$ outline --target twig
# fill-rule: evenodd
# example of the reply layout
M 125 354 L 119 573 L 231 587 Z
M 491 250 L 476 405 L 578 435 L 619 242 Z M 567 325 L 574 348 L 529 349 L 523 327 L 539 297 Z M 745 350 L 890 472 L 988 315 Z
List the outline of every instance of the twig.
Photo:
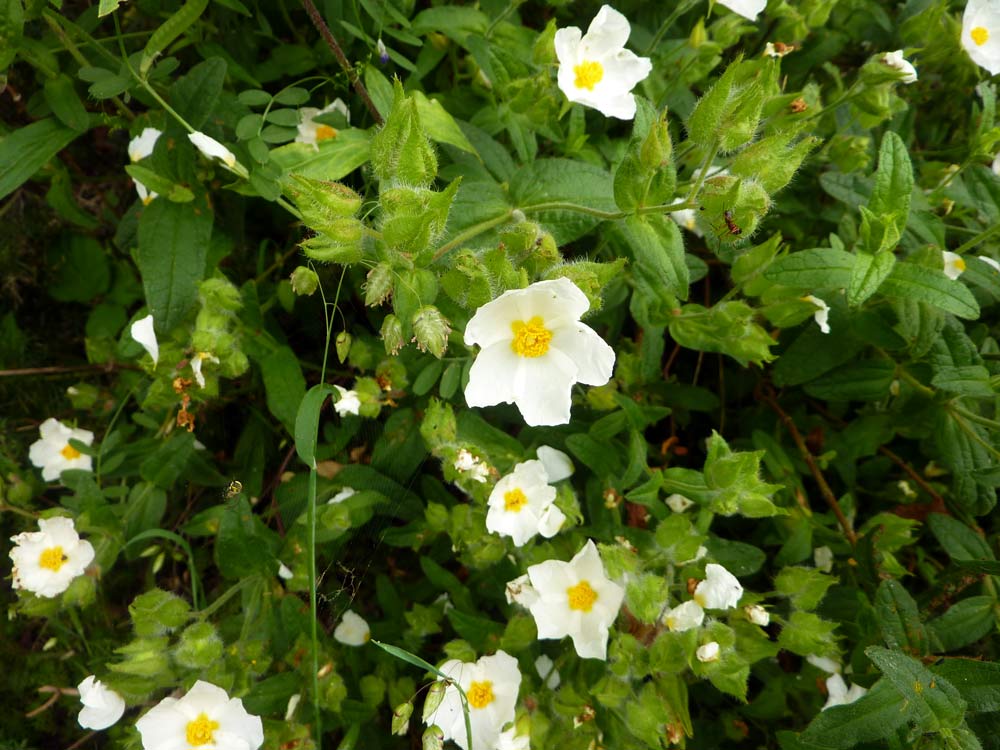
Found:
M 357 93 L 361 98 L 378 125 L 384 124 L 384 119 L 371 99 L 364 85 L 346 57 L 342 49 L 314 4 L 311 0 L 301 0 L 302 4 L 313 24 L 324 39 L 348 77 Z
M 70 745 L 65 750 L 75 750 L 83 745 L 97 734 L 97 730 L 92 730 L 81 738 Z
M 80 372 L 102 372 L 110 374 L 115 371 L 124 369 L 135 370 L 141 369 L 133 365 L 117 363 L 109 363 L 107 364 L 96 364 L 72 366 L 52 366 L 4 370 L 0 370 L 0 377 L 12 377 L 55 374 L 68 374 Z
M 778 416 L 782 423 L 789 432 L 801 455 L 807 464 L 817 484 L 824 499 L 838 520 L 848 540 L 853 547 L 856 543 L 856 535 L 838 503 L 837 499 L 792 419 L 780 406 L 775 399 L 773 391 L 769 386 L 764 386 L 761 390 L 761 398 Z

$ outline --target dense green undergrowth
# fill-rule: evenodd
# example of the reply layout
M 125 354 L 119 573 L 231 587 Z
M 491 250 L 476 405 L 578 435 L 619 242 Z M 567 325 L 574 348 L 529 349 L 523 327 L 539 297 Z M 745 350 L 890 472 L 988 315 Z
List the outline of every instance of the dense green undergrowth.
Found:
M 57 2 L 0 0 L 0 517 L 12 564 L 0 645 L 0 747 L 440 748 L 445 741 L 480 750 L 523 748 L 1000 748 L 996 500 L 1000 476 L 1000 350 L 995 333 L 1000 287 L 1000 141 L 993 70 L 1000 70 L 1000 9 L 990 0 L 792 0 L 615 4 L 490 0 L 464 5 L 406 0 Z

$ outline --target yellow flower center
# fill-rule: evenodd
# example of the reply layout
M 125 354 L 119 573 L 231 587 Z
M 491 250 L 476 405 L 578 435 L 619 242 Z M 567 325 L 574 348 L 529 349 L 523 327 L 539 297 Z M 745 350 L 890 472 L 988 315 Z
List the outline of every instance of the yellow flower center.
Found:
M 529 502 L 524 492 L 520 488 L 516 488 L 504 494 L 504 507 L 505 511 L 517 513 Z
M 965 271 L 967 266 L 963 258 L 956 258 L 951 264 L 953 268 L 961 272 Z
M 588 581 L 584 580 L 575 585 L 567 589 L 568 602 L 570 609 L 579 611 L 590 612 L 598 596 L 597 592 L 590 585 Z
M 494 701 L 495 697 L 492 688 L 492 681 L 483 681 L 481 682 L 472 682 L 466 694 L 469 702 L 470 706 L 476 709 L 482 709 Z
M 592 91 L 596 85 L 603 79 L 604 73 L 603 67 L 600 63 L 592 61 L 585 61 L 574 67 L 575 79 L 574 83 L 577 88 L 586 89 Z
M 220 727 L 219 723 L 208 718 L 204 712 L 197 716 L 199 717 L 187 723 L 186 732 L 186 740 L 189 746 L 195 747 L 205 745 L 213 741 L 213 732 Z
M 514 321 L 511 325 L 514 335 L 511 345 L 514 352 L 522 357 L 533 358 L 544 355 L 548 350 L 553 334 L 545 326 L 541 317 L 535 316 L 527 321 Z
M 73 460 L 79 458 L 82 454 L 76 449 L 69 444 L 67 444 L 60 452 L 63 457 L 67 460 Z
M 43 550 L 39 557 L 39 566 L 57 573 L 67 559 L 61 546 L 55 546 Z
M 987 42 L 990 35 L 987 28 L 979 26 L 972 29 L 970 33 L 971 38 L 977 46 L 981 46 Z
M 336 138 L 337 134 L 337 130 L 330 126 L 321 124 L 316 127 L 316 138 L 317 142 L 320 141 Z

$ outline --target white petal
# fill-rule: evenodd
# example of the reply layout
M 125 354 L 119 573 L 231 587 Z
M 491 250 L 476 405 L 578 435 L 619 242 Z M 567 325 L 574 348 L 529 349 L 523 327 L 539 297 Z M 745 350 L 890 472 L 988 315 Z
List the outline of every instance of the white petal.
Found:
M 977 258 L 993 268 L 995 271 L 1000 272 L 1000 262 L 992 258 L 985 256 L 981 255 Z
M 762 627 L 766 627 L 770 621 L 769 613 L 761 605 L 752 605 L 745 608 L 748 619 L 752 623 Z
M 544 467 L 548 483 L 555 483 L 567 478 L 573 474 L 574 466 L 569 456 L 564 452 L 550 446 L 542 445 L 535 452 Z
M 806 658 L 807 662 L 812 665 L 823 671 L 833 674 L 840 672 L 841 668 L 840 664 L 836 661 L 830 658 L 816 655 L 808 655 Z
M 140 319 L 135 321 L 130 328 L 131 337 L 142 345 L 152 358 L 155 367 L 158 361 L 159 350 L 158 343 L 154 328 L 154 317 L 150 314 Z
M 511 389 L 514 397 L 514 401 L 526 423 L 531 426 L 568 424 L 570 420 L 572 387 L 576 379 L 577 367 L 569 358 L 553 346 L 545 355 L 535 358 L 520 358 Z
M 560 66 L 560 74 L 565 67 L 572 76 L 572 67 L 579 61 L 578 50 L 582 36 L 581 30 L 577 27 L 565 27 L 557 30 L 554 39 L 554 46 Z
M 719 644 L 715 640 L 699 647 L 696 652 L 697 659 L 702 662 L 711 662 L 719 660 L 720 649 Z
M 706 566 L 706 579 L 699 583 L 695 589 L 694 598 L 701 606 L 707 609 L 729 609 L 736 606 L 743 593 L 743 588 L 736 577 L 720 565 L 711 563 Z
M 739 15 L 751 21 L 755 21 L 758 14 L 766 8 L 767 0 L 717 0 L 718 4 L 728 8 Z
M 592 21 L 581 43 L 583 47 L 585 56 L 594 58 L 603 56 L 624 47 L 630 35 L 630 25 L 626 17 L 609 5 L 603 5 L 598 13 Z
M 484 348 L 477 356 L 470 370 L 470 378 L 465 390 L 465 397 L 469 407 L 480 407 L 491 406 L 501 403 L 511 403 L 515 400 L 514 389 L 515 375 L 522 359 L 512 351 L 509 340 L 500 341 Z
M 701 606 L 696 601 L 686 601 L 666 613 L 663 619 L 664 623 L 671 632 L 683 632 L 701 626 L 704 620 L 705 614 Z
M 944 273 L 950 280 L 956 280 L 966 269 L 966 265 L 964 259 L 958 254 L 948 251 L 942 251 L 942 256 L 944 264 Z
M 334 638 L 339 642 L 351 646 L 361 646 L 368 642 L 370 638 L 370 628 L 367 622 L 349 608 L 344 614 L 341 621 L 338 625 L 334 632 Z
M 547 687 L 552 690 L 557 689 L 561 681 L 560 675 L 558 671 L 555 667 L 552 659 L 543 653 L 535 660 L 534 665 L 540 677 L 544 680 Z
M 134 162 L 142 159 L 152 154 L 157 141 L 162 134 L 161 131 L 155 128 L 148 127 L 143 129 L 141 133 L 129 142 L 128 149 L 130 160 Z
M 101 730 L 111 726 L 119 720 L 125 711 L 125 702 L 119 694 L 107 687 L 92 674 L 82 681 L 78 687 L 81 702 L 84 706 L 79 715 L 78 722 L 81 727 L 96 730 Z
M 593 329 L 582 323 L 576 323 L 554 330 L 551 346 L 565 354 L 577 367 L 576 381 L 587 385 L 598 386 L 605 385 L 611 378 L 615 361 L 615 352 Z
M 1000 3 L 995 0 L 969 0 L 964 10 L 961 41 L 963 46 L 973 61 L 994 75 L 1000 71 Z
M 348 415 L 358 415 L 361 404 L 359 396 L 356 391 L 346 389 L 338 385 L 334 385 L 339 394 L 339 400 L 334 404 L 334 408 L 337 414 L 342 417 Z
M 814 549 L 814 566 L 823 572 L 831 572 L 834 558 L 832 550 L 827 546 L 823 546 Z
M 231 151 L 218 141 L 200 132 L 196 132 L 188 135 L 189 140 L 207 157 L 219 159 L 230 167 L 234 166 L 236 162 L 235 156 Z

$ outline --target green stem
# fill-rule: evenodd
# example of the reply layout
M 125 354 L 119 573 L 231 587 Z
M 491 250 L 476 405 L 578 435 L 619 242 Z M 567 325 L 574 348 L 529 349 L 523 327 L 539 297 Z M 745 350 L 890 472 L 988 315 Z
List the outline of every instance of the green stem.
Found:
M 109 423 L 107 428 L 104 433 L 105 438 L 110 434 L 116 422 L 124 407 L 131 398 L 136 388 L 131 388 L 118 406 Z M 100 486 L 101 480 L 103 454 L 105 441 L 102 439 L 96 458 L 95 482 Z
M 708 175 L 709 170 L 718 152 L 720 145 L 719 139 L 717 137 L 712 143 L 706 154 L 699 171 L 698 177 L 689 193 L 685 203 L 695 205 L 694 201 Z
M 484 35 L 486 39 L 490 39 L 497 26 L 501 23 L 518 7 L 526 1 L 524 0 L 510 0 L 510 1 L 504 10 L 491 22 Z
M 217 611 L 224 604 L 243 589 L 249 583 L 254 580 L 251 578 L 245 578 L 235 584 L 220 596 L 216 598 L 212 604 L 196 612 L 194 616 L 200 619 L 206 619 Z
M 701 0 L 682 0 L 667 18 L 661 25 L 654 37 L 643 53 L 644 56 L 649 56 L 655 49 L 671 25 L 682 15 L 699 3 Z
M 983 416 L 967 410 L 960 406 L 954 405 L 952 408 L 953 413 L 961 415 L 974 422 L 991 429 L 1000 431 L 1000 422 Z
M 937 395 L 933 389 L 926 386 L 908 372 L 900 368 L 898 372 L 899 377 L 924 395 L 932 398 Z
M 0 513 L 7 511 L 21 515 L 33 520 L 37 519 L 37 515 L 32 513 L 29 511 L 13 506 L 2 503 L 0 503 Z
M 964 243 L 953 251 L 957 254 L 962 254 L 996 234 L 1000 232 L 1000 223 L 991 226 Z
M 471 239 L 499 225 L 509 222 L 513 214 L 513 209 L 499 216 L 479 223 L 470 227 L 457 235 L 450 241 L 439 248 L 432 258 L 432 262 L 436 261 L 452 250 Z
M 317 475 L 316 466 L 310 468 L 308 483 L 307 524 L 308 532 L 307 552 L 309 557 L 308 582 L 310 593 L 310 608 L 311 670 L 312 694 L 317 748 L 322 748 L 322 723 L 319 690 L 319 670 L 316 565 L 316 521 Z

